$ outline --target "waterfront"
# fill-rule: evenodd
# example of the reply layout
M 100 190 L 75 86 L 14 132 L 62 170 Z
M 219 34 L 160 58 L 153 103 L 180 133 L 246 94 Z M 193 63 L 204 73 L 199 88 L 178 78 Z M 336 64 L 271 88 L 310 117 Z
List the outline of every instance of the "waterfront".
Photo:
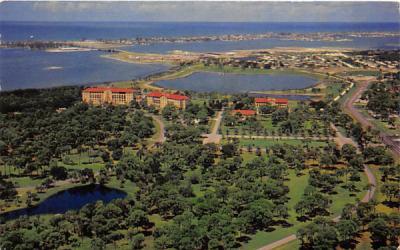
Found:
M 317 83 L 317 79 L 307 76 L 291 74 L 230 74 L 207 72 L 196 72 L 187 77 L 170 80 L 164 80 L 156 82 L 155 85 L 167 88 L 182 90 L 188 90 L 200 92 L 240 93 L 255 91 L 279 90 L 296 89 L 300 89 L 309 87 Z
M 73 85 L 132 79 L 145 76 L 154 73 L 166 70 L 170 66 L 155 64 L 132 64 L 100 57 L 104 53 L 96 51 L 61 53 L 51 53 L 43 51 L 36 51 L 20 49 L 0 49 L 0 83 L 3 91 L 8 90 L 27 88 L 34 88 L 53 87 L 65 85 Z
M 231 34 L 260 34 L 266 32 L 293 32 L 306 34 L 312 32 L 398 32 L 400 26 L 396 23 L 372 23 L 368 24 L 352 23 L 189 23 L 107 22 L 75 22 L 69 23 L 57 22 L 53 23 L 43 22 L 0 22 L 0 32 L 4 41 L 23 40 L 37 41 L 42 40 L 102 39 L 166 37 L 213 36 Z M 105 53 L 97 51 L 85 51 L 66 53 L 48 53 L 44 51 L 33 51 L 21 49 L 0 49 L 0 82 L 2 90 L 50 87 L 65 85 L 89 84 L 135 79 L 166 70 L 169 66 L 158 64 L 143 64 L 127 63 L 100 57 Z M 285 40 L 273 38 L 252 40 L 187 42 L 168 42 L 137 45 L 123 47 L 124 50 L 147 53 L 156 53 L 165 54 L 177 50 L 199 52 L 225 52 L 235 50 L 245 50 L 264 49 L 280 47 L 300 47 L 311 48 L 326 47 L 368 49 L 374 48 L 387 49 L 398 48 L 399 40 L 398 35 L 393 37 L 353 37 L 349 40 L 343 41 L 317 41 Z
M 0 31 L 3 40 L 7 41 L 36 39 L 37 40 L 69 40 L 92 39 L 111 39 L 145 37 L 166 37 L 189 36 L 226 35 L 227 34 L 256 34 L 268 32 L 292 32 L 299 33 L 322 32 L 372 32 L 376 31 L 385 32 L 399 32 L 399 23 L 350 23 L 296 22 L 276 22 L 272 23 L 262 22 L 200 22 L 97 22 L 0 22 Z
M 124 47 L 123 49 L 129 51 L 145 53 L 157 53 L 164 54 L 173 52 L 177 50 L 195 52 L 223 52 L 235 50 L 243 50 L 266 49 L 280 47 L 297 47 L 312 48 L 327 47 L 344 48 L 367 49 L 398 49 L 399 37 L 369 37 L 367 38 L 351 38 L 354 40 L 348 41 L 311 41 L 289 40 L 273 39 L 275 38 L 267 39 L 252 40 L 232 41 L 218 41 L 196 42 L 172 43 L 156 43 L 145 45 L 136 45 Z

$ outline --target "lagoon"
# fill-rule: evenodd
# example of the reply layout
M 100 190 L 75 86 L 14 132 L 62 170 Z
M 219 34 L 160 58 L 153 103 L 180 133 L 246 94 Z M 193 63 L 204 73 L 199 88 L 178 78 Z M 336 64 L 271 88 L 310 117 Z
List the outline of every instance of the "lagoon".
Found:
M 65 85 L 76 85 L 98 83 L 113 81 L 134 79 L 145 76 L 150 74 L 167 70 L 169 66 L 157 64 L 139 64 L 127 63 L 106 58 L 101 57 L 104 53 L 97 51 L 52 53 L 44 51 L 20 49 L 0 49 L 0 80 L 1 90 L 8 90 L 32 88 L 36 88 L 55 87 Z
M 171 80 L 164 80 L 156 82 L 155 85 L 166 88 L 181 90 L 187 90 L 199 92 L 239 93 L 242 93 L 258 91 L 279 90 L 300 89 L 310 87 L 316 84 L 318 80 L 312 77 L 308 76 L 292 74 L 240 74 L 205 72 L 196 72 L 187 77 Z
M 70 210 L 76 210 L 82 208 L 84 205 L 98 201 L 102 201 L 105 203 L 107 203 L 114 199 L 121 198 L 125 198 L 127 194 L 122 191 L 95 184 L 91 185 L 87 185 L 73 188 L 62 191 L 56 194 L 51 196 L 36 206 L 17 210 L 5 213 L 0 216 L 7 220 L 18 218 L 19 216 L 26 215 L 30 216 L 34 215 L 47 214 L 55 214 L 64 213 Z

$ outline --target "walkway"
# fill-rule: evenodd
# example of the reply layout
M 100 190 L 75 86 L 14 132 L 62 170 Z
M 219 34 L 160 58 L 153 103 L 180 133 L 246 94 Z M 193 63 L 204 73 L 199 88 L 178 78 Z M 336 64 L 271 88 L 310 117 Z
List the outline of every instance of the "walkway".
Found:
M 225 135 L 225 137 L 230 138 L 234 138 L 253 139 L 268 139 L 287 140 L 307 140 L 305 139 L 320 141 L 329 139 L 331 138 L 325 137 L 313 137 L 295 136 L 263 136 L 251 135 L 253 136 L 247 135 Z
M 344 136 L 337 128 L 332 122 L 330 125 L 333 130 L 335 131 L 336 135 L 334 138 L 334 140 L 339 147 L 340 148 L 345 144 L 350 144 L 357 148 L 358 146 L 352 139 Z
M 153 120 L 157 123 L 159 127 L 159 131 L 158 132 L 153 139 L 155 143 L 161 143 L 165 142 L 166 138 L 165 137 L 165 128 L 164 124 L 162 120 L 159 116 L 153 115 L 152 116 Z
M 215 122 L 210 134 L 204 134 L 203 136 L 205 137 L 203 141 L 203 144 L 212 143 L 219 144 L 222 137 L 218 132 L 221 123 L 223 111 L 218 111 L 215 120 Z

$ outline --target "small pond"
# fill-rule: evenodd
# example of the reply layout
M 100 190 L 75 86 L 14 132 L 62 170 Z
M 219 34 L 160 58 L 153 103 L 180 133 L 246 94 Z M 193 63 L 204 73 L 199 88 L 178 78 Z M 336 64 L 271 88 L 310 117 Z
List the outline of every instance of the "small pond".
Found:
M 199 92 L 209 92 L 232 93 L 242 93 L 254 91 L 280 90 L 297 89 L 303 89 L 315 85 L 318 80 L 308 76 L 292 74 L 238 74 L 206 72 L 196 72 L 187 77 L 171 80 L 164 80 L 154 83 L 158 86 L 166 88 L 182 90 L 189 90 Z
M 28 208 L 21 209 L 13 211 L 0 215 L 7 220 L 16 218 L 23 215 L 28 215 L 51 214 L 64 213 L 69 210 L 77 210 L 83 207 L 84 205 L 95 202 L 100 200 L 107 203 L 114 199 L 126 197 L 126 193 L 120 190 L 110 188 L 100 185 L 87 185 L 73 188 L 65 190 L 51 196 L 36 206 Z

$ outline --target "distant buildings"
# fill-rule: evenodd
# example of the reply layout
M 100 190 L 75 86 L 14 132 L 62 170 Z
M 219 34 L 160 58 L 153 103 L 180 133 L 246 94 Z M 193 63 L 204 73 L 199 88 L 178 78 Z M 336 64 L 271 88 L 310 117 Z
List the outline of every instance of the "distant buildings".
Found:
M 185 110 L 189 102 L 189 97 L 188 97 L 184 95 L 176 94 L 172 94 L 160 92 L 152 92 L 146 95 L 147 106 L 153 106 L 158 109 L 162 109 L 166 106 L 168 105 L 172 105 L 179 109 L 181 109 Z
M 85 103 L 96 105 L 110 104 L 113 105 L 129 105 L 135 97 L 135 90 L 131 88 L 125 88 L 103 87 L 90 87 L 83 90 L 82 95 L 82 101 Z

